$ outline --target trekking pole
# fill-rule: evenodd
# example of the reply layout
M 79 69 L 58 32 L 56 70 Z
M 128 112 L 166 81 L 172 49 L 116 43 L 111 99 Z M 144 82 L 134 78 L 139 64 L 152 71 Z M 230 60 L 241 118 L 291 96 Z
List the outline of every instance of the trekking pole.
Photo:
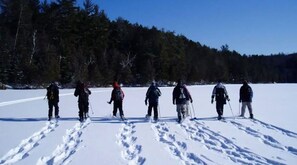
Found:
M 239 102 L 239 117 L 241 115 L 241 111 L 240 108 L 241 102 Z
M 195 110 L 193 104 L 194 103 L 191 103 L 193 112 L 194 114 L 194 119 L 196 119 Z
M 88 103 L 90 103 L 90 107 L 92 112 L 93 115 L 94 113 L 91 102 Z
M 232 114 L 235 120 L 235 117 L 233 113 L 231 105 L 229 100 L 228 99 L 228 103 Z
M 160 107 L 159 103 L 158 105 L 158 108 L 159 118 L 161 118 Z
M 188 111 L 192 120 L 193 117 L 192 114 L 192 108 L 190 108 L 189 102 L 187 105 L 187 109 L 191 109 L 189 110 Z

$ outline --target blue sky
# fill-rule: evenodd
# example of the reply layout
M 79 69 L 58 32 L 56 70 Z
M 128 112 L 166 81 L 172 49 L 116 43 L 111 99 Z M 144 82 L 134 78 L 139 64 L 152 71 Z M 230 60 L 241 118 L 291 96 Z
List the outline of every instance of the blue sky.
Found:
M 234 50 L 241 54 L 251 55 L 254 54 L 259 54 L 267 55 L 281 53 L 297 53 L 297 0 L 93 0 L 92 2 L 99 5 L 100 10 L 104 10 L 110 20 L 114 20 L 119 17 L 126 19 L 131 23 L 138 23 L 149 28 L 155 26 L 159 29 L 163 29 L 167 31 L 173 31 L 177 34 L 181 34 L 194 41 L 210 47 L 220 49 L 222 45 L 228 44 L 230 50 Z M 78 0 L 77 4 L 82 5 L 83 0 Z

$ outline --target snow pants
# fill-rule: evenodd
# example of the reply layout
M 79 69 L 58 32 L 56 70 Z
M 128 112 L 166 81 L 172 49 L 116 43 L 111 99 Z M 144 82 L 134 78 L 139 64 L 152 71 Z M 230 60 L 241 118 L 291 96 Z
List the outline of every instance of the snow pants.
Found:
M 151 116 L 152 112 L 152 108 L 154 112 L 154 118 L 155 120 L 158 119 L 158 103 L 153 103 L 155 104 L 150 103 L 148 107 L 148 111 L 147 115 L 150 116 Z
M 176 107 L 177 115 L 179 122 L 183 117 L 183 119 L 189 115 L 188 111 L 188 107 L 187 104 L 177 104 Z
M 224 105 L 225 103 L 220 101 L 216 101 L 216 108 L 218 116 L 222 116 L 223 115 L 223 111 Z
M 48 117 L 51 118 L 53 114 L 53 106 L 55 109 L 55 116 L 59 116 L 59 110 L 58 101 L 54 100 L 48 100 L 48 104 L 49 108 L 48 113 Z
M 79 112 L 79 118 L 82 119 L 88 117 L 85 115 L 87 115 L 89 108 L 89 102 L 80 101 L 78 102 Z
M 248 107 L 249 113 L 251 116 L 253 114 L 252 110 L 252 106 L 251 102 L 242 102 L 241 112 L 241 116 L 244 116 L 246 107 Z
M 114 101 L 113 108 L 113 116 L 116 116 L 117 112 L 117 109 L 119 109 L 120 116 L 124 116 L 123 110 L 122 106 L 123 108 L 122 104 L 124 103 L 121 101 Z

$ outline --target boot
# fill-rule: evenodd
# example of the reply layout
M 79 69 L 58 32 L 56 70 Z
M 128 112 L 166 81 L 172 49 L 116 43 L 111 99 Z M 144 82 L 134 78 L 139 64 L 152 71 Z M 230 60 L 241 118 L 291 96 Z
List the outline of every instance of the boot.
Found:
M 250 113 L 250 119 L 253 119 L 254 118 L 252 113 L 251 115 Z
M 222 118 L 220 114 L 218 117 L 218 120 L 221 120 Z

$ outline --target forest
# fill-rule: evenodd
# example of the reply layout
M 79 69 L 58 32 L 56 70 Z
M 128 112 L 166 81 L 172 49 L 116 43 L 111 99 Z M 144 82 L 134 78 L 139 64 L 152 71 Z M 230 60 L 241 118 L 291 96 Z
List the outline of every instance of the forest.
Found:
M 182 35 L 178 35 L 174 32 L 154 27 L 145 27 L 139 24 L 133 24 L 120 17 L 115 20 L 109 20 L 106 13 L 90 0 L 85 0 L 82 7 L 75 5 L 77 0 L 58 0 L 49 2 L 36 0 L 0 0 L 0 82 L 7 84 L 45 84 L 56 80 L 63 85 L 73 84 L 78 80 L 84 81 L 96 86 L 104 86 L 110 84 L 115 80 L 127 85 L 144 85 L 154 80 L 162 84 L 169 84 L 181 79 L 190 84 L 202 84 L 215 82 L 219 79 L 228 83 L 239 83 L 244 79 L 254 83 L 297 83 L 297 53 L 289 54 L 282 53 L 267 55 L 242 55 L 235 51 L 230 51 L 228 44 L 222 45 L 220 50 L 209 47 L 196 41 L 191 40 Z

